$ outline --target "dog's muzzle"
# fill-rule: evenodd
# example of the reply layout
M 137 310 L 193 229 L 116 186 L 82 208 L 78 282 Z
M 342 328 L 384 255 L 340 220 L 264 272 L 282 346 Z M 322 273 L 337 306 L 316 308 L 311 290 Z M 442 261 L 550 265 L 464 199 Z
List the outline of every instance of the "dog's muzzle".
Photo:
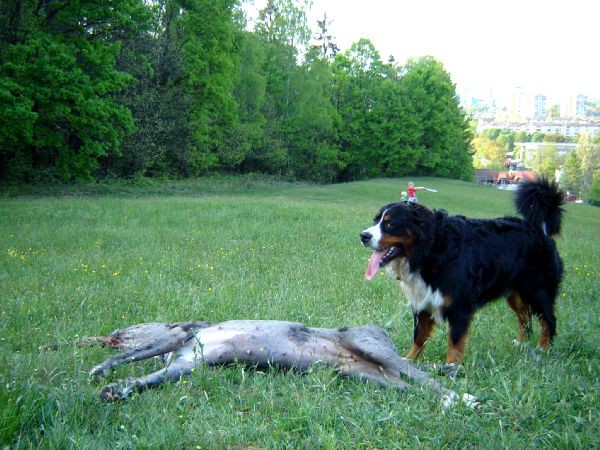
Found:
M 373 236 L 370 232 L 366 231 L 362 231 L 360 235 L 360 239 L 362 243 L 364 246 L 368 246 Z

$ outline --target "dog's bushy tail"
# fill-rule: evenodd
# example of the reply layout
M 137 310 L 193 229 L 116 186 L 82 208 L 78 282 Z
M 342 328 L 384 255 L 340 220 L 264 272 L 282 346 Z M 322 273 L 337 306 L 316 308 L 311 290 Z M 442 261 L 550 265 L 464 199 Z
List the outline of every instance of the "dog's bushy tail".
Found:
M 558 184 L 554 181 L 549 181 L 546 177 L 541 177 L 533 181 L 527 181 L 520 184 L 515 196 L 515 204 L 518 211 L 523 215 L 525 220 L 535 228 L 543 231 L 547 236 L 554 237 L 560 233 L 563 208 L 560 206 L 564 203 L 565 193 L 559 189 Z

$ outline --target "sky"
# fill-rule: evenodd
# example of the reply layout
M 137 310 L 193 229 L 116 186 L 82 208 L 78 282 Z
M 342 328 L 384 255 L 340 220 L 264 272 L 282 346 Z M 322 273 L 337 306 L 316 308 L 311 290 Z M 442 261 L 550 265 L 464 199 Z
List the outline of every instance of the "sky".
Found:
M 385 62 L 390 54 L 402 65 L 408 58 L 431 55 L 443 63 L 461 95 L 482 97 L 490 94 L 499 95 L 510 92 L 517 86 L 533 94 L 542 93 L 551 97 L 584 94 L 600 100 L 600 1 L 596 0 L 477 0 L 313 0 L 312 8 L 308 15 L 309 25 L 315 29 L 316 19 L 322 19 L 325 12 L 331 22 L 329 29 L 340 49 L 345 52 L 352 43 L 364 37 L 371 40 Z M 251 14 L 266 4 L 266 0 L 254 0 L 254 6 L 245 6 Z

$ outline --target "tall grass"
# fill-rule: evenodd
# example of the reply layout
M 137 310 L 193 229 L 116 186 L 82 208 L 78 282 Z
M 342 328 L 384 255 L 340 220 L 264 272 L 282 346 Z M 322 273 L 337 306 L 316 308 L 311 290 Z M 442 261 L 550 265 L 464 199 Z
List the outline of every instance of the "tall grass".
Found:
M 258 179 L 223 178 L 147 186 L 85 189 L 68 192 L 6 192 L 0 203 L 0 384 L 0 443 L 11 447 L 78 448 L 310 447 L 341 448 L 373 447 L 598 448 L 600 444 L 598 389 L 599 360 L 600 210 L 583 205 L 567 205 L 563 233 L 558 244 L 567 269 L 557 305 L 558 335 L 554 347 L 533 362 L 529 347 L 515 348 L 516 320 L 503 301 L 482 310 L 473 322 L 463 378 L 440 380 L 458 392 L 469 392 L 483 399 L 485 405 L 475 413 L 460 407 L 445 411 L 426 389 L 403 393 L 338 377 L 333 370 L 315 369 L 306 374 L 274 370 L 261 371 L 235 366 L 201 371 L 181 383 L 168 385 L 116 404 L 101 404 L 98 385 L 88 380 L 87 371 L 111 352 L 103 348 L 77 348 L 76 337 L 105 334 L 130 324 L 152 321 L 255 319 L 295 320 L 310 326 L 333 327 L 373 323 L 386 329 L 402 353 L 411 346 L 412 316 L 394 281 L 380 276 L 368 284 L 362 277 L 369 255 L 357 238 L 380 205 L 398 199 L 408 180 L 382 180 L 327 186 L 289 184 Z M 512 194 L 467 183 L 435 179 L 415 179 L 416 183 L 437 188 L 439 193 L 419 192 L 422 203 L 454 213 L 486 218 L 513 213 Z M 424 354 L 424 362 L 441 362 L 445 355 L 446 330 L 437 330 Z M 137 376 L 156 368 L 152 360 L 117 370 L 115 377 Z M 61 343 L 58 351 L 39 351 L 39 345 Z

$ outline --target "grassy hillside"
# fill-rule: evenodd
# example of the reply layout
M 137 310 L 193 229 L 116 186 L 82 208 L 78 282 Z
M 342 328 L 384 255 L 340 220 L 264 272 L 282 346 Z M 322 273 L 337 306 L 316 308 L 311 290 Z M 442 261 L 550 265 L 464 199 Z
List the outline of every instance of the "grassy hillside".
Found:
M 183 382 L 131 397 L 127 402 L 107 405 L 98 400 L 99 385 L 88 381 L 87 371 L 110 353 L 108 349 L 75 347 L 76 337 L 103 334 L 136 323 L 154 321 L 272 319 L 300 321 L 309 326 L 332 327 L 373 323 L 387 329 L 402 354 L 411 346 L 412 316 L 394 281 L 380 276 L 368 284 L 362 277 L 370 253 L 360 246 L 358 237 L 380 205 L 398 199 L 408 180 L 383 180 L 324 186 L 297 185 L 249 179 L 222 178 L 112 190 L 54 192 L 0 199 L 0 384 L 0 444 L 19 447 L 78 448 L 310 447 L 498 447 L 591 448 L 600 446 L 598 408 L 600 260 L 600 208 L 567 204 L 563 233 L 558 244 L 567 269 L 557 307 L 558 335 L 554 347 L 535 363 L 529 355 L 538 331 L 536 326 L 530 348 L 515 348 L 516 320 L 504 301 L 481 310 L 473 323 L 465 365 L 465 376 L 456 380 L 440 378 L 448 387 L 483 398 L 485 406 L 475 413 L 459 407 L 446 412 L 427 390 L 402 393 L 338 377 L 333 371 L 316 369 L 307 374 L 226 367 L 202 372 Z M 421 203 L 457 214 L 488 218 L 513 213 L 512 193 L 461 182 L 435 179 L 414 179 L 416 184 L 437 188 L 439 193 L 419 192 Z M 445 356 L 446 330 L 437 330 L 425 353 L 423 362 L 441 362 Z M 119 369 L 114 377 L 138 376 L 155 368 L 154 361 Z M 50 343 L 64 344 L 56 351 L 39 351 L 38 346 Z

